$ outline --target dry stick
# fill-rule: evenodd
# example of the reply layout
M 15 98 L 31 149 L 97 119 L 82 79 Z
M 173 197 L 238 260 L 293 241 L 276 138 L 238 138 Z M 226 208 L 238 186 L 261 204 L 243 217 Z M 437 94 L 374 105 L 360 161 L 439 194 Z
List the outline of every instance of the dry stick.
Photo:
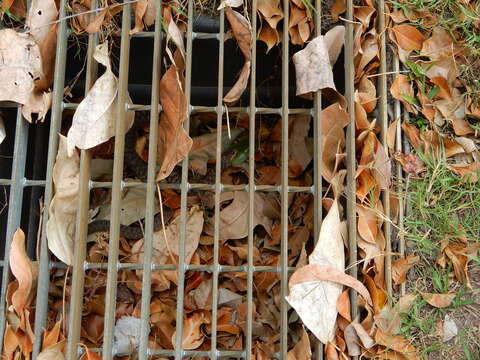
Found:
M 162 229 L 166 246 L 173 264 L 177 264 L 177 260 L 175 259 L 168 243 L 165 226 L 163 210 L 163 204 L 162 197 L 158 181 L 156 184 L 157 190 L 159 196 L 161 221 L 162 223 Z

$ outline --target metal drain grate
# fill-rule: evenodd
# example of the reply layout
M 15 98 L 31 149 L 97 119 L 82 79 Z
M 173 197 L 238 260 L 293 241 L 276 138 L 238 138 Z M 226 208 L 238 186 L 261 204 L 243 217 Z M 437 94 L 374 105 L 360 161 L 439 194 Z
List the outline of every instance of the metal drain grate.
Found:
M 215 112 L 217 117 L 217 129 L 221 129 L 227 112 L 243 113 L 249 117 L 248 185 L 221 185 L 222 132 L 217 130 L 216 145 L 216 168 L 214 185 L 189 183 L 188 173 L 188 156 L 181 164 L 181 182 L 174 184 L 160 184 L 161 188 L 173 187 L 181 191 L 181 227 L 178 265 L 153 264 L 152 255 L 153 233 L 153 215 L 157 191 L 155 177 L 159 100 L 159 88 L 164 37 L 161 27 L 162 8 L 157 6 L 154 32 L 142 32 L 130 37 L 132 3 L 125 2 L 121 26 L 118 94 L 119 98 L 119 119 L 116 123 L 113 176 L 112 182 L 95 182 L 90 179 L 91 158 L 89 152 L 81 150 L 79 195 L 69 313 L 67 359 L 76 359 L 83 349 L 79 345 L 86 269 L 97 269 L 107 271 L 103 349 L 99 349 L 104 359 L 112 359 L 114 334 L 117 281 L 119 270 L 143 270 L 141 313 L 141 338 L 138 355 L 140 360 L 152 356 L 181 358 L 186 357 L 233 358 L 252 359 L 254 274 L 263 272 L 278 273 L 281 282 L 280 333 L 280 349 L 275 357 L 285 360 L 288 349 L 288 305 L 284 299 L 288 292 L 288 277 L 293 269 L 288 266 L 288 193 L 310 193 L 314 199 L 314 238 L 318 238 L 319 229 L 322 219 L 321 134 L 321 92 L 314 95 L 313 108 L 290 108 L 289 101 L 290 58 L 288 22 L 284 21 L 281 49 L 282 106 L 278 108 L 259 108 L 256 103 L 257 75 L 257 46 L 252 47 L 252 70 L 249 82 L 249 105 L 227 109 L 223 104 L 225 39 L 225 11 L 220 11 L 220 29 L 218 34 L 202 34 L 193 32 L 194 0 L 188 2 L 188 19 L 186 37 L 186 67 L 185 94 L 189 105 L 192 92 L 192 59 L 200 54 L 193 53 L 193 43 L 215 38 L 218 42 L 217 106 L 188 105 L 188 113 Z M 182 348 L 183 321 L 177 321 L 174 350 L 151 350 L 148 343 L 152 270 L 175 270 L 178 274 L 178 283 L 176 305 L 176 319 L 183 319 L 185 279 L 186 271 L 205 271 L 212 274 L 213 286 L 212 300 L 211 349 L 207 351 L 186 350 Z M 7 222 L 6 226 L 0 313 L 0 333 L 5 331 L 5 300 L 9 274 L 8 262 L 10 242 L 16 229 L 20 226 L 25 188 L 44 187 L 43 205 L 48 210 L 53 194 L 52 176 L 63 112 L 69 109 L 75 109 L 77 105 L 64 102 L 64 93 L 68 40 L 70 33 L 67 20 L 61 20 L 58 26 L 54 84 L 45 178 L 26 178 L 27 148 L 30 125 L 21 117 L 21 109 L 17 110 L 11 175 L 0 180 L 0 184 L 9 188 Z M 217 346 L 218 276 L 226 272 L 246 273 L 247 282 L 246 300 L 247 312 L 243 351 L 220 351 Z M 346 13 L 345 72 L 345 97 L 347 101 L 350 123 L 347 129 L 347 183 L 346 187 L 350 274 L 357 277 L 356 211 L 355 204 L 355 136 L 353 38 L 353 0 L 348 0 Z M 219 263 L 219 226 L 221 193 L 232 190 L 248 192 L 248 253 L 246 266 L 226 266 Z M 210 266 L 185 264 L 185 248 L 188 193 L 193 190 L 213 190 L 215 195 L 213 262 Z M 281 201 L 281 243 L 280 262 L 278 266 L 255 266 L 253 257 L 255 192 L 279 192 Z M 119 262 L 120 210 L 122 190 L 127 187 L 147 188 L 146 211 L 145 235 L 143 264 Z M 282 133 L 281 162 L 281 186 L 255 185 L 255 121 L 258 114 L 280 116 Z M 289 186 L 288 169 L 288 116 L 292 114 L 305 114 L 313 117 L 313 185 L 307 187 Z M 125 118 L 128 110 L 150 112 L 148 179 L 146 183 L 123 182 L 125 136 Z M 87 263 L 86 258 L 87 224 L 91 189 L 100 187 L 112 189 L 110 236 L 107 264 Z M 130 42 L 135 36 L 149 39 L 153 48 L 153 60 L 150 104 L 127 105 L 127 92 L 129 85 Z M 34 331 L 36 335 L 33 352 L 34 360 L 39 353 L 47 316 L 49 281 L 49 275 L 52 268 L 65 266 L 50 260 L 45 231 L 42 231 L 39 240 L 39 268 Z M 382 127 L 382 144 L 386 142 L 387 110 L 385 19 L 379 15 L 380 51 L 381 66 L 379 78 L 379 122 Z M 88 35 L 85 90 L 89 91 L 97 76 L 97 66 L 93 58 L 93 52 L 98 42 L 98 35 Z M 253 35 L 257 32 L 257 0 L 252 0 L 249 8 Z M 387 241 L 386 254 L 390 253 L 390 224 L 386 223 L 384 229 Z M 60 0 L 60 19 L 66 16 L 66 0 Z M 315 28 L 318 33 L 321 28 L 321 13 L 315 13 Z M 284 18 L 289 19 L 289 0 L 283 0 Z M 356 294 L 351 292 L 352 316 L 356 314 Z M 386 213 L 389 212 L 389 193 L 385 192 L 383 201 Z M 43 211 L 41 228 L 45 229 L 49 211 Z M 386 273 L 387 287 L 391 294 L 391 276 Z M 380 0 L 376 8 L 383 15 L 384 2 Z M 316 354 L 318 359 L 324 356 L 319 343 Z M 386 268 L 389 273 L 390 256 L 386 256 Z M 321 0 L 315 0 L 316 9 L 321 9 Z M 190 124 L 188 118 L 184 125 L 188 133 Z

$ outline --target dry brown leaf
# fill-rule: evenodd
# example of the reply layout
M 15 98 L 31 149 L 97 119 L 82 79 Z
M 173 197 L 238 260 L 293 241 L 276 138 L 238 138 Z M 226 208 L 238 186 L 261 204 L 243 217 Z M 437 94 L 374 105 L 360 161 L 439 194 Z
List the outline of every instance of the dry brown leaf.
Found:
M 61 319 L 55 323 L 54 327 L 49 332 L 47 329 L 43 335 L 42 349 L 45 349 L 50 347 L 58 343 L 60 339 L 61 333 L 61 331 L 62 319 Z
M 400 119 L 401 118 L 396 118 L 389 126 L 387 132 L 387 145 L 390 151 L 395 151 L 395 147 L 398 123 Z
M 282 10 L 280 6 L 280 0 L 257 0 L 257 11 L 261 14 L 263 18 L 273 30 L 276 30 L 277 25 L 280 20 L 283 19 L 284 15 Z
M 331 6 L 330 11 L 332 17 L 332 21 L 336 23 L 339 19 L 339 15 L 343 14 L 346 10 L 346 0 L 334 0 L 334 1 Z
M 10 247 L 9 264 L 12 272 L 18 283 L 18 287 L 12 295 L 12 304 L 18 316 L 23 316 L 23 311 L 31 302 L 37 275 L 37 271 L 36 267 L 29 258 L 25 249 L 25 234 L 19 227 L 13 237 Z
M 379 50 L 378 39 L 376 35 L 368 34 L 361 45 L 361 49 L 360 60 L 356 66 L 355 73 L 355 81 L 358 81 L 364 74 L 368 64 L 373 60 L 379 56 Z
M 63 352 L 66 345 L 66 341 L 62 341 L 49 347 L 42 350 L 38 355 L 37 359 L 42 360 L 64 360 L 65 358 Z
M 203 343 L 204 339 L 204 335 L 201 330 L 201 326 L 204 324 L 209 323 L 208 319 L 206 319 L 203 313 L 194 313 L 193 315 L 184 319 L 183 331 L 182 338 L 182 348 L 186 350 L 193 350 L 199 347 Z M 175 344 L 176 331 L 172 336 L 172 343 Z
M 354 6 L 354 17 L 359 20 L 362 24 L 364 29 L 368 29 L 370 21 L 372 17 L 372 16 L 376 11 L 374 7 L 370 6 Z
M 310 37 L 311 32 L 309 20 L 306 9 L 300 7 L 290 2 L 290 15 L 288 28 L 289 27 L 290 42 L 295 45 L 302 45 L 307 42 Z
M 289 284 L 290 289 L 293 285 L 310 282 L 326 281 L 344 285 L 352 288 L 358 292 L 365 300 L 369 305 L 373 305 L 370 295 L 366 287 L 360 282 L 351 276 L 341 272 L 331 267 L 323 266 L 319 264 L 310 264 L 298 270 L 290 277 Z
M 310 360 L 312 356 L 311 348 L 308 333 L 306 332 L 304 327 L 302 327 L 302 335 L 300 339 L 296 344 L 287 354 L 287 360 Z
M 290 279 L 289 286 L 289 296 L 285 298 L 297 312 L 303 322 L 315 335 L 321 341 L 325 344 L 333 340 L 335 333 L 335 326 L 337 315 L 337 301 L 342 292 L 342 283 L 338 280 L 347 276 L 344 272 L 345 260 L 343 239 L 341 229 L 340 213 L 337 199 L 335 199 L 327 215 L 322 223 L 320 230 L 319 238 L 314 250 L 309 258 L 310 265 L 297 269 Z M 327 278 L 317 277 L 314 271 L 319 266 L 332 274 Z M 343 179 L 344 173 L 335 179 L 339 182 Z M 337 282 L 334 282 L 337 277 Z
M 327 88 L 335 89 L 332 67 L 331 67 L 328 48 L 323 36 L 318 36 L 309 42 L 307 46 L 293 55 L 293 61 L 295 65 L 296 79 L 296 96 L 302 96 L 311 97 L 311 93 Z
M 338 161 L 338 153 L 343 151 L 344 143 L 345 142 L 344 127 L 348 124 L 349 120 L 348 114 L 345 110 L 341 108 L 339 104 L 335 103 L 322 110 L 322 145 L 323 149 L 322 156 L 322 175 L 326 181 L 331 182 L 336 172 L 336 165 Z
M 412 294 L 407 294 L 402 296 L 394 307 L 387 305 L 383 307 L 379 314 L 375 315 L 375 323 L 382 332 L 388 334 L 395 335 L 399 333 L 401 329 L 401 314 L 408 313 L 416 300 L 416 296 Z
M 409 254 L 407 257 L 394 260 L 392 264 L 392 278 L 395 285 L 400 285 L 406 281 L 406 276 L 411 267 L 418 263 L 420 259 L 418 256 L 414 256 L 413 254 Z
M 13 101 L 22 104 L 27 104 L 30 100 L 31 95 L 35 88 L 35 82 L 43 77 L 42 63 L 40 49 L 31 35 L 18 33 L 11 29 L 0 30 L 0 57 L 2 60 L 2 66 L 0 69 L 0 77 L 2 80 L 0 83 L 0 101 Z
M 106 16 L 108 12 L 108 8 L 105 8 L 100 10 L 97 16 L 89 23 L 84 27 L 85 31 L 90 34 L 93 34 L 98 32 L 103 24 Z
M 312 156 L 308 150 L 306 141 L 310 128 L 311 117 L 308 115 L 302 115 L 298 116 L 294 116 L 290 117 L 289 138 L 289 155 L 288 168 L 289 172 L 288 177 L 293 178 L 300 176 L 312 160 Z
M 325 44 L 328 50 L 329 58 L 331 66 L 333 67 L 337 60 L 341 52 L 344 45 L 345 33 L 345 26 L 341 25 L 333 27 L 324 35 Z
M 207 171 L 207 162 L 216 158 L 216 150 L 217 132 L 206 134 L 192 138 L 193 141 L 191 149 L 189 153 L 189 168 L 197 173 L 201 175 L 206 175 Z M 230 130 L 230 138 L 227 130 L 222 131 L 222 143 L 221 147 L 224 151 L 233 142 L 242 131 L 242 128 L 238 128 Z
M 108 42 L 97 45 L 94 55 L 95 60 L 106 67 L 106 71 L 94 84 L 86 96 L 78 106 L 73 117 L 72 124 L 67 135 L 68 153 L 71 157 L 75 147 L 82 149 L 89 149 L 107 141 L 115 135 L 115 124 L 119 116 L 118 112 L 119 108 L 118 101 L 118 80 L 111 70 Z M 132 126 L 134 118 L 134 112 L 127 112 L 125 119 L 125 132 Z
M 344 330 L 344 337 L 349 355 L 352 356 L 358 356 L 362 353 L 359 345 L 360 341 L 360 340 L 354 328 L 352 323 L 351 322 Z
M 383 333 L 380 329 L 378 329 L 375 336 L 375 340 L 377 344 L 385 346 L 386 348 L 394 351 L 400 354 L 406 360 L 417 360 L 418 356 L 417 352 L 414 346 L 410 344 L 407 340 L 400 336 L 395 336 Z M 380 352 L 380 358 L 384 358 Z M 395 358 L 389 358 L 394 360 Z M 402 358 L 398 357 L 399 360 Z
M 226 7 L 238 7 L 242 5 L 243 5 L 243 0 L 223 0 L 219 6 L 218 6 L 217 10 L 220 10 Z
M 444 294 L 428 293 L 424 293 L 422 292 L 421 294 L 424 300 L 429 304 L 434 307 L 439 308 L 444 308 L 450 306 L 453 300 L 456 296 L 456 294 L 454 293 Z
M 420 54 L 422 56 L 429 57 L 432 61 L 436 61 L 440 60 L 444 58 L 450 58 L 455 55 L 460 51 L 459 46 L 457 45 L 455 40 L 451 37 L 450 33 L 440 26 L 433 27 L 432 35 L 427 39 L 423 43 Z
M 144 26 L 142 20 L 146 12 L 148 3 L 147 0 L 139 0 L 133 4 L 132 7 L 133 12 L 134 10 L 135 20 L 135 24 L 134 28 L 130 31 L 130 35 L 132 35 L 143 30 Z
M 165 229 L 165 232 L 161 229 L 155 232 L 153 238 L 153 250 L 152 257 L 155 264 L 166 264 L 171 263 L 172 257 L 176 260 L 179 253 L 181 226 L 181 215 L 177 215 Z M 203 212 L 198 206 L 194 206 L 188 211 L 186 222 L 185 247 L 185 263 L 190 264 L 192 258 L 199 245 L 200 236 L 202 232 L 204 221 L 204 216 Z M 176 281 L 176 271 L 160 272 L 167 276 L 169 280 Z M 138 259 L 142 262 L 143 252 Z
M 250 75 L 251 61 L 251 52 L 250 50 L 252 46 L 252 32 L 250 23 L 244 16 L 228 7 L 225 8 L 225 13 L 232 29 L 233 34 L 242 53 L 245 61 L 237 81 L 234 85 L 224 97 L 223 101 L 228 104 L 234 103 L 240 99 L 248 84 L 248 80 Z
M 57 258 L 68 265 L 72 265 L 73 261 L 73 245 L 75 226 L 75 221 L 78 203 L 80 161 L 78 153 L 74 150 L 72 156 L 68 156 L 67 149 L 67 138 L 59 134 L 59 145 L 56 159 L 52 175 L 55 188 L 55 194 L 50 204 L 49 213 L 49 217 L 46 227 L 46 232 L 48 243 L 48 247 Z
M 410 112 L 417 113 L 416 109 L 412 106 L 409 100 L 415 98 L 414 90 L 409 80 L 408 76 L 399 73 L 395 79 L 392 84 L 390 91 L 393 97 L 398 100 L 402 102 L 406 109 Z
M 267 53 L 275 46 L 280 42 L 280 38 L 279 34 L 277 30 L 270 27 L 271 26 L 267 23 L 263 23 L 260 31 L 258 35 L 258 40 L 263 41 L 267 46 Z
M 480 178 L 480 162 L 473 162 L 473 163 L 466 165 L 450 165 L 449 168 L 450 169 L 459 175 L 464 179 L 473 183 L 477 183 Z
M 17 348 L 20 347 L 20 343 L 15 332 L 9 324 L 6 324 L 6 327 L 3 340 L 3 357 L 7 360 L 13 360 L 14 358 L 14 354 Z
M 402 24 L 393 26 L 392 30 L 395 35 L 398 45 L 403 49 L 408 51 L 415 50 L 421 50 L 424 42 L 426 39 L 421 32 L 411 25 L 407 24 Z
M 364 349 L 369 349 L 375 345 L 375 342 L 370 336 L 365 329 L 361 324 L 356 322 L 352 322 L 352 325 L 355 330 L 358 337 L 363 345 Z
M 343 292 L 338 299 L 336 305 L 338 313 L 344 318 L 349 321 L 351 321 L 350 306 L 350 293 L 348 289 L 344 291 Z
M 233 200 L 231 204 L 222 209 L 220 213 L 220 240 L 239 239 L 248 236 L 248 210 L 249 198 L 248 193 L 241 191 L 236 191 L 234 192 L 226 192 L 221 194 L 221 203 L 228 201 Z M 256 193 L 254 199 L 255 203 L 254 212 L 254 222 L 252 226 L 262 225 L 268 233 L 271 233 L 272 221 L 270 218 L 265 215 L 265 212 L 267 205 L 261 194 Z M 213 236 L 213 226 L 206 226 L 205 233 Z
M 472 286 L 468 274 L 468 265 L 471 260 L 477 256 L 477 253 L 480 246 L 476 243 L 469 242 L 463 245 L 452 243 L 447 239 L 442 242 L 442 254 L 437 261 L 444 268 L 448 259 L 453 266 L 454 273 L 457 280 L 466 284 L 471 290 Z M 480 169 L 477 169 L 476 177 L 480 173 Z
M 192 146 L 192 140 L 185 131 L 183 124 L 187 117 L 187 101 L 182 87 L 183 81 L 184 62 L 180 52 L 177 50 L 175 54 L 175 63 L 171 65 L 160 81 L 160 99 L 163 109 L 158 129 L 158 155 L 157 160 L 160 165 L 160 170 L 157 176 L 157 181 L 164 179 L 169 176 L 173 169 L 189 152 Z
M 371 298 L 373 306 L 374 314 L 378 314 L 383 308 L 388 300 L 386 292 L 378 286 L 372 278 L 366 273 L 363 274 L 365 284 L 369 292 Z

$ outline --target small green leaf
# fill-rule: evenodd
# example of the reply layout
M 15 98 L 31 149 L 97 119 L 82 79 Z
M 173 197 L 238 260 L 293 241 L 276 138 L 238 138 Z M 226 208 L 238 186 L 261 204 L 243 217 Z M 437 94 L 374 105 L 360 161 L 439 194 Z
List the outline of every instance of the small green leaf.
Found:
M 438 86 L 434 86 L 428 93 L 427 95 L 430 100 L 434 98 L 436 96 L 440 89 Z
M 236 166 L 238 166 L 242 164 L 247 161 L 249 153 L 249 149 L 247 147 L 246 149 L 239 151 L 233 159 L 232 158 L 231 165 Z
M 419 105 L 419 103 L 417 99 L 406 94 L 401 94 L 402 98 L 404 98 L 409 104 L 414 105 Z

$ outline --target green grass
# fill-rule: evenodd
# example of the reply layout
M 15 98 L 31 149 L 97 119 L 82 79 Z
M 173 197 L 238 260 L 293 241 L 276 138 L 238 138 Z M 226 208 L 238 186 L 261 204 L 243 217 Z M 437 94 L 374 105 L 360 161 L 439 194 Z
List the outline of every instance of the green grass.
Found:
M 445 314 L 462 313 L 465 306 L 474 304 L 471 291 L 454 279 L 451 267 L 442 268 L 435 263 L 440 253 L 440 242 L 445 238 L 466 238 L 472 241 L 479 241 L 480 237 L 480 188 L 479 184 L 466 183 L 447 168 L 447 161 L 421 155 L 426 167 L 426 173 L 420 178 L 411 178 L 405 182 L 403 195 L 409 205 L 404 227 L 408 251 L 420 256 L 421 262 L 412 269 L 407 284 L 407 291 L 415 293 L 425 292 L 440 293 L 456 292 L 457 295 L 448 308 L 440 309 L 431 307 L 419 295 L 409 314 L 403 314 L 401 334 L 410 339 L 419 348 L 423 358 L 435 358 L 438 354 L 453 346 L 457 347 L 456 351 L 462 354 L 460 358 L 469 359 L 478 359 L 479 341 L 458 323 L 460 332 L 455 343 L 444 344 L 436 334 L 437 322 L 444 318 Z M 478 259 L 474 256 L 472 263 L 478 264 Z

